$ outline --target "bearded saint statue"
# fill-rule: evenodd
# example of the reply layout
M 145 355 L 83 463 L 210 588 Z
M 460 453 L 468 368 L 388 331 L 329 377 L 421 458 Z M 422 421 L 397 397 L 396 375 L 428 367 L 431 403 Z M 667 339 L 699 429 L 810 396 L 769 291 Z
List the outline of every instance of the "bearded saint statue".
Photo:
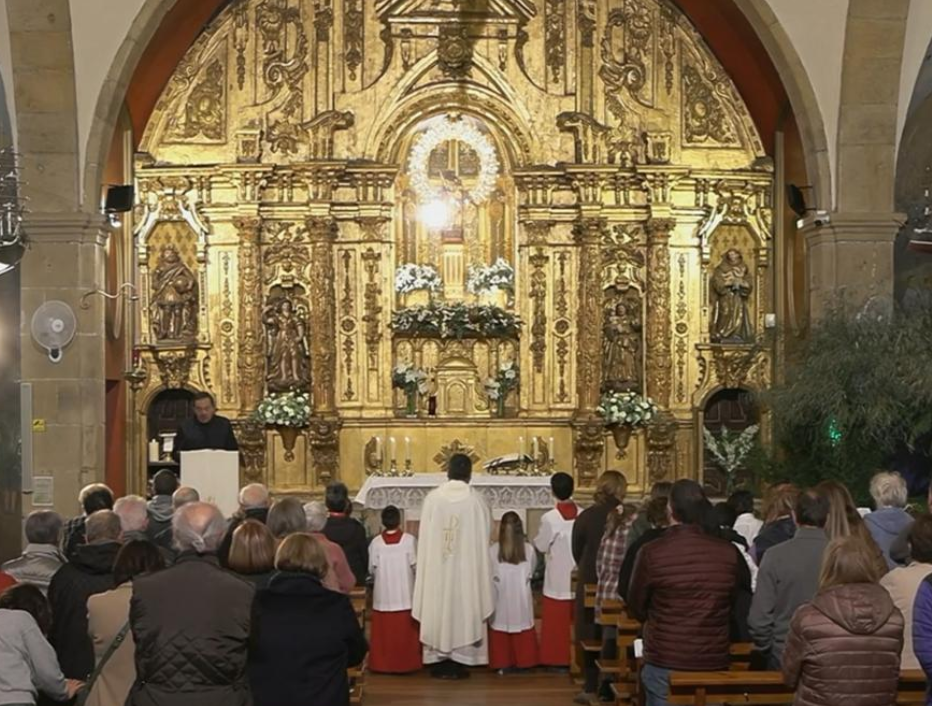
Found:
M 748 267 L 744 262 L 743 257 L 737 249 L 732 248 L 725 253 L 720 263 L 713 272 L 711 280 L 712 304 L 710 339 L 715 343 L 746 343 L 753 341 L 753 329 L 749 306 L 749 298 L 752 291 L 752 278 Z
M 152 328 L 156 340 L 173 341 L 195 339 L 197 332 L 198 289 L 197 279 L 189 268 L 182 261 L 176 247 L 166 246 L 161 249 L 158 264 L 152 274 L 153 291 L 152 302 Z

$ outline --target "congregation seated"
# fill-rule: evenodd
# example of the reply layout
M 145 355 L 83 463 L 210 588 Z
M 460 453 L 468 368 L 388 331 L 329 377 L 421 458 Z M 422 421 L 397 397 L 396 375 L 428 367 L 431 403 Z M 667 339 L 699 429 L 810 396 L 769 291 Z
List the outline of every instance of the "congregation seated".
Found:
M 247 519 L 252 519 L 265 524 L 267 520 L 271 501 L 271 497 L 268 490 L 263 484 L 253 483 L 245 486 L 240 490 L 238 498 L 239 508 L 230 520 L 218 552 L 221 564 L 225 566 L 228 556 L 233 533 L 240 524 Z
M 148 529 L 150 520 L 149 509 L 145 499 L 137 495 L 127 495 L 115 501 L 113 510 L 120 518 L 123 542 L 136 541 L 152 542 Z M 166 565 L 174 562 L 174 554 L 170 547 L 158 546 Z
M 86 522 L 88 517 L 99 510 L 112 510 L 114 503 L 114 495 L 111 489 L 103 483 L 94 483 L 86 486 L 79 492 L 78 501 L 83 511 L 82 514 L 71 519 L 64 525 L 62 533 L 62 552 L 67 560 L 71 560 L 74 556 L 78 546 L 86 543 Z
M 618 594 L 623 600 L 627 600 L 630 581 L 638 554 L 643 546 L 661 537 L 669 525 L 668 497 L 673 484 L 667 483 L 658 483 L 654 486 L 661 486 L 651 498 L 639 516 L 647 519 L 648 529 L 639 535 L 637 539 L 629 542 L 619 573 L 618 588 Z
M 48 601 L 37 586 L 26 584 L 21 584 L 6 589 L 0 596 L 0 703 L 25 706 L 37 703 L 39 692 L 58 702 L 68 701 L 74 696 L 81 685 L 80 681 L 65 678 L 54 650 L 47 639 L 52 617 Z
M 326 553 L 320 541 L 308 533 L 295 533 L 286 537 L 277 549 L 275 560 L 276 571 L 266 587 L 257 593 L 253 609 L 253 622 L 260 627 L 252 635 L 249 657 L 249 679 L 255 706 L 282 706 L 286 704 L 326 704 L 330 706 L 344 706 L 350 702 L 347 668 L 361 663 L 367 651 L 367 643 L 348 596 L 327 589 L 323 582 L 329 570 Z
M 306 530 L 320 542 L 324 549 L 328 562 L 328 572 L 323 576 L 324 585 L 332 590 L 344 593 L 349 593 L 355 585 L 355 577 L 349 565 L 343 549 L 337 544 L 329 540 L 323 532 L 328 519 L 328 512 L 325 505 L 319 501 L 312 501 L 303 506 Z
M 274 571 L 274 561 L 276 546 L 275 538 L 267 526 L 255 520 L 246 520 L 234 530 L 226 567 L 252 584 L 258 589 L 266 586 Z
M 338 482 L 329 484 L 325 493 L 325 502 L 328 513 L 328 519 L 322 531 L 328 540 L 340 546 L 344 553 L 355 578 L 357 587 L 365 585 L 368 573 L 368 540 L 365 529 L 362 525 L 351 517 L 352 506 L 346 484 Z
M 43 510 L 38 510 L 30 513 L 27 517 L 24 528 L 27 544 L 21 556 L 4 563 L 0 569 L 5 574 L 12 578 L 15 582 L 35 585 L 46 595 L 52 578 L 65 561 L 59 549 L 62 527 L 62 518 L 57 512 Z
M 175 513 L 173 520 L 173 544 L 179 555 L 174 565 L 162 571 L 135 578 L 130 606 L 130 623 L 136 646 L 136 678 L 126 702 L 126 706 L 249 706 L 251 699 L 246 670 L 254 589 L 251 584 L 221 568 L 217 555 L 226 530 L 226 520 L 214 505 L 199 502 L 186 504 Z
M 91 596 L 114 588 L 113 565 L 121 546 L 122 530 L 120 517 L 111 510 L 98 510 L 86 519 L 86 543 L 77 545 L 73 557 L 56 572 L 50 583 L 48 596 L 54 618 L 50 634 L 50 640 L 56 652 L 65 677 L 85 680 L 94 669 L 94 650 L 88 633 L 87 602 Z
M 147 536 L 156 544 L 167 549 L 171 550 L 171 523 L 175 508 L 173 496 L 179 487 L 178 476 L 172 471 L 164 468 L 154 475 L 152 482 L 152 496 L 147 505 L 147 511 L 148 521 L 146 531 Z
M 920 588 L 928 576 L 932 575 L 932 515 L 921 515 L 909 526 L 908 541 L 911 560 L 908 566 L 895 568 L 880 579 L 880 584 L 889 592 L 894 604 L 903 614 L 906 627 L 904 634 L 904 642 L 900 667 L 905 670 L 919 669 L 921 666 L 915 652 L 913 635 L 914 613 Z
M 891 557 L 890 550 L 899 535 L 910 528 L 914 519 L 905 509 L 908 499 L 908 491 L 905 479 L 899 473 L 881 472 L 873 477 L 870 484 L 870 493 L 876 509 L 864 517 L 864 521 L 871 535 L 881 551 L 890 569 L 897 565 Z
M 149 540 L 136 538 L 124 542 L 116 557 L 113 570 L 115 588 L 89 597 L 87 602 L 88 630 L 92 640 L 98 672 L 96 680 L 90 686 L 86 706 L 107 706 L 124 703 L 135 679 L 135 647 L 132 634 L 129 630 L 130 601 L 133 593 L 133 580 L 137 577 L 155 572 L 165 568 L 165 560 L 159 547 Z
M 759 567 L 767 550 L 792 538 L 795 534 L 796 529 L 792 514 L 799 492 L 798 488 L 790 483 L 777 483 L 770 487 L 764 497 L 762 512 L 764 516 L 763 524 L 755 540 L 751 553 Z
M 748 550 L 752 547 L 763 525 L 762 521 L 754 513 L 754 494 L 748 490 L 742 489 L 733 492 L 728 498 L 727 503 L 733 510 L 735 514 L 735 520 L 732 528 L 745 539 Z

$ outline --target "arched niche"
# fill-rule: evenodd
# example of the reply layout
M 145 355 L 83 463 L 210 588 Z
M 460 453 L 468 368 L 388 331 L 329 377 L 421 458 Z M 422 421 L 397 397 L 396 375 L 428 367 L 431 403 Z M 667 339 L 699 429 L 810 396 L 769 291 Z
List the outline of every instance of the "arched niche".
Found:
M 150 401 L 146 411 L 146 437 L 149 441 L 156 440 L 162 449 L 164 443 L 162 439 L 174 434 L 184 421 L 192 417 L 192 405 L 194 392 L 184 388 L 177 389 L 163 389 L 155 394 Z M 157 463 L 147 453 L 147 477 L 151 477 L 154 473 L 163 468 L 169 468 L 178 472 L 178 466 L 168 457 L 161 457 Z
M 754 425 L 760 425 L 761 415 L 759 404 L 754 393 L 746 388 L 722 388 L 710 395 L 703 408 L 701 429 L 707 430 L 717 437 L 726 429 L 732 433 L 739 433 Z M 732 490 L 741 487 L 750 487 L 754 481 L 747 469 L 739 469 L 730 488 L 725 474 L 707 447 L 704 433 L 701 433 L 699 443 L 703 483 L 707 493 L 714 497 L 724 497 Z

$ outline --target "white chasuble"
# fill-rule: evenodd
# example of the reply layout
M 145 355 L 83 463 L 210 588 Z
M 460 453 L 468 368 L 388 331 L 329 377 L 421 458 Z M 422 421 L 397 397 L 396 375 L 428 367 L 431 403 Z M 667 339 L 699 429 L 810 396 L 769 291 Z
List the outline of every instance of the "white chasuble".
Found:
M 491 529 L 491 513 L 484 500 L 464 482 L 450 480 L 429 493 L 423 504 L 418 540 L 417 567 L 412 614 L 420 623 L 420 638 L 425 648 L 425 655 L 436 654 L 441 658 L 458 655 L 485 641 L 487 628 L 486 622 L 494 609 L 488 548 Z

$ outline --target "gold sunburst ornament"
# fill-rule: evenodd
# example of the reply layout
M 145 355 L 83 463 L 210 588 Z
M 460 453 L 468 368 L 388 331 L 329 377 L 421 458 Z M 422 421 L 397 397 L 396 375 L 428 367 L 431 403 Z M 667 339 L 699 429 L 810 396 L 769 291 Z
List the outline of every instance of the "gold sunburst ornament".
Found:
M 443 189 L 430 183 L 428 171 L 429 158 L 434 149 L 450 140 L 457 140 L 469 146 L 477 155 L 479 162 L 479 171 L 475 185 L 467 191 L 468 198 L 477 205 L 486 201 L 493 191 L 499 172 L 499 163 L 495 148 L 488 136 L 482 133 L 474 124 L 462 119 L 452 119 L 445 116 L 431 123 L 427 130 L 418 138 L 411 152 L 409 163 L 409 174 L 412 185 L 422 204 L 443 200 Z

